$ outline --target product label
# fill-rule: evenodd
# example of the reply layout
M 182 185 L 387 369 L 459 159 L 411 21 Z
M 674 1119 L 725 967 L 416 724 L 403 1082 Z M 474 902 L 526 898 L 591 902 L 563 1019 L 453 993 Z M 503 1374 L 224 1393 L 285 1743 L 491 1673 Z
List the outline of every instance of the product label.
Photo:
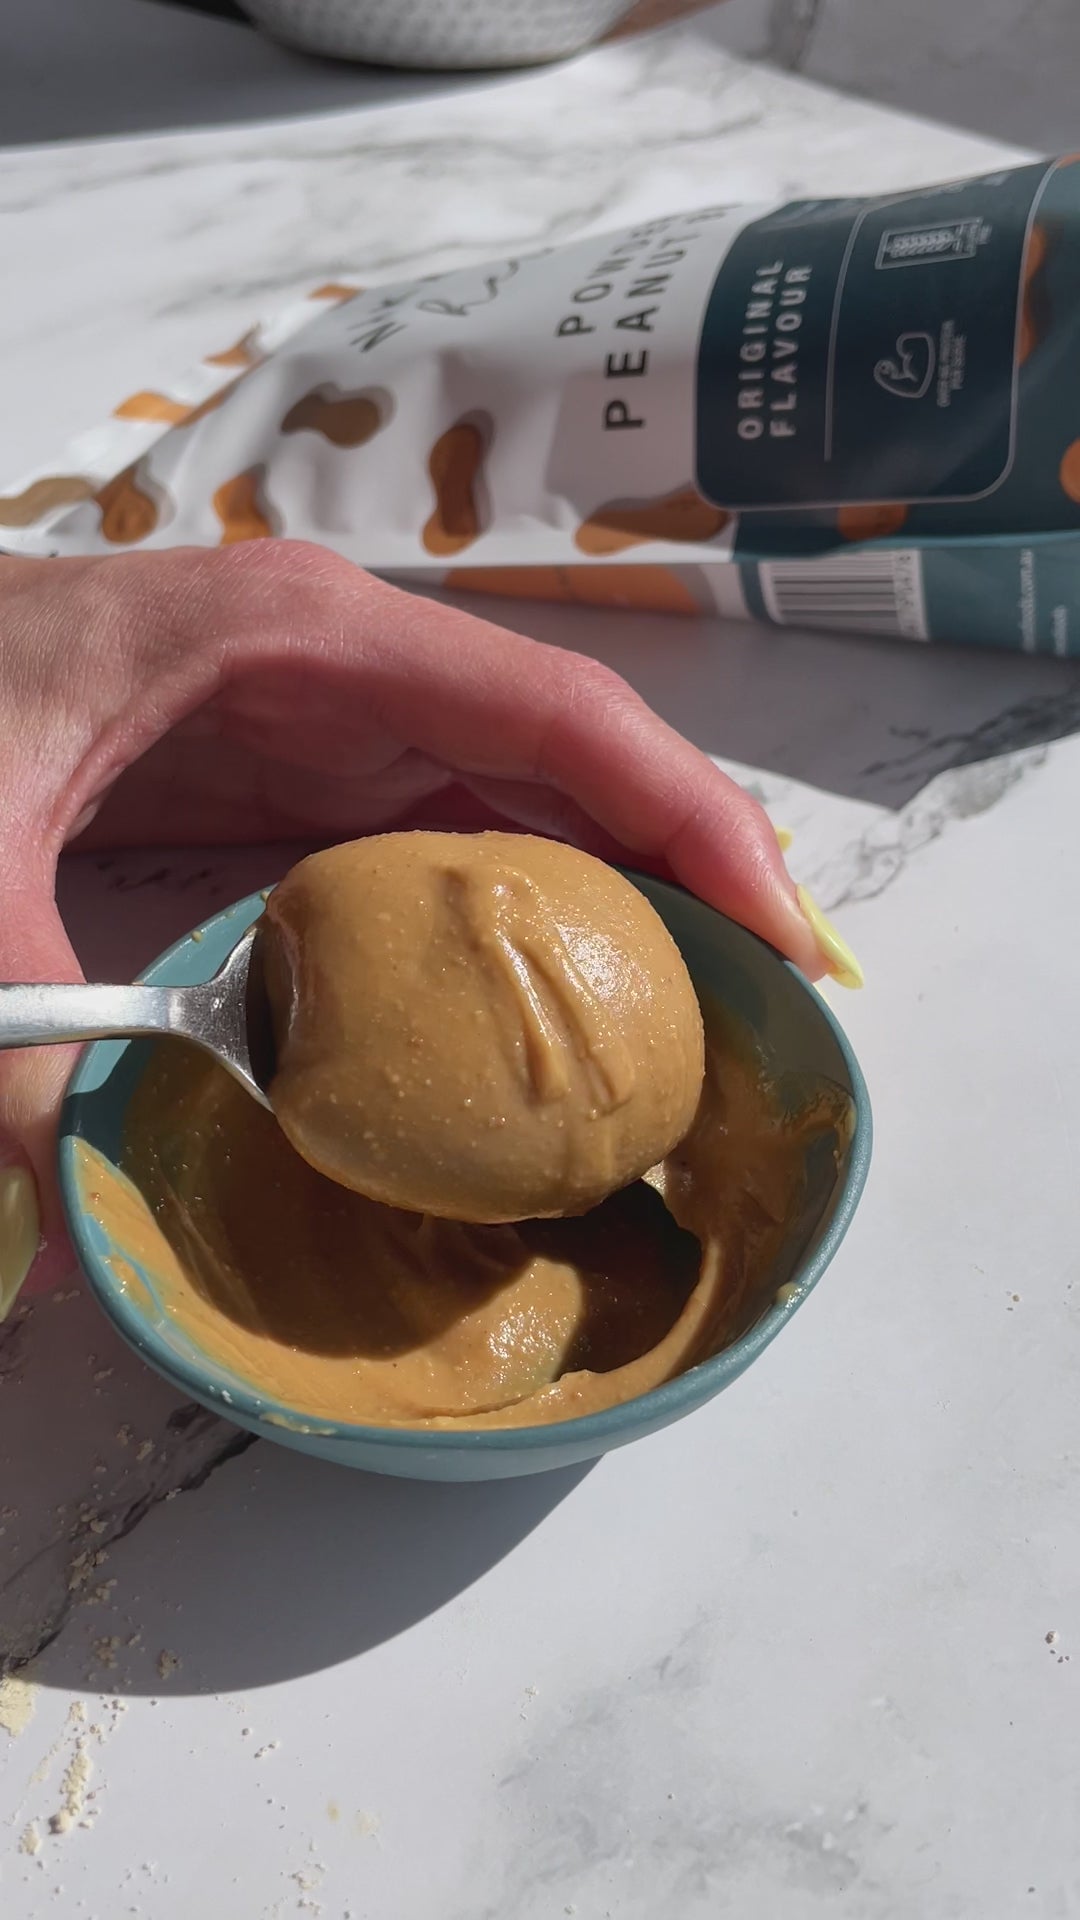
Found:
M 1040 541 L 1010 541 L 855 551 L 822 557 L 738 566 L 747 612 L 772 624 L 912 640 L 987 645 L 1063 658 L 1080 654 L 1080 535 Z
M 1017 341 L 1023 261 L 1032 215 L 1050 171 L 1043 164 L 880 201 L 795 202 L 744 227 L 720 264 L 704 316 L 698 366 L 696 468 L 699 488 L 713 503 L 731 508 L 816 507 L 858 502 L 971 500 L 994 492 L 1008 475 L 1015 451 Z

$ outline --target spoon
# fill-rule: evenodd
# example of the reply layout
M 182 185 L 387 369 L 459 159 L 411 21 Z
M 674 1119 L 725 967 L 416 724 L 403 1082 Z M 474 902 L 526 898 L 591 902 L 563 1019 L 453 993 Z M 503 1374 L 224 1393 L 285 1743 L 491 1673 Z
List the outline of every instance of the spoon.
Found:
M 151 1035 L 182 1037 L 210 1054 L 265 1108 L 271 1106 L 265 1091 L 274 1071 L 274 1044 L 253 926 L 243 935 L 213 979 L 193 986 L 66 984 L 0 984 L 0 1049 Z

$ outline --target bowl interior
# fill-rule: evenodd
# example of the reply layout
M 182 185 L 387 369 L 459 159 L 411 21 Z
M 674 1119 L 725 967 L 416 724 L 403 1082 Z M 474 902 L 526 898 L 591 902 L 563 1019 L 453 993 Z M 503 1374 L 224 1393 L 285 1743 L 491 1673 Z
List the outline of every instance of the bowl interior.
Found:
M 79 1204 L 75 1143 L 82 1138 L 113 1164 L 119 1163 L 127 1105 L 145 1067 L 151 1042 L 99 1042 L 87 1048 L 72 1078 L 62 1117 L 59 1152 L 61 1185 L 70 1232 L 82 1266 L 101 1305 L 125 1338 L 182 1391 L 268 1437 L 329 1457 L 392 1472 L 451 1478 L 524 1471 L 584 1459 L 661 1426 L 709 1398 L 739 1375 L 785 1325 L 826 1267 L 846 1229 L 864 1183 L 870 1149 L 870 1112 L 865 1086 L 849 1045 L 826 1004 L 800 973 L 755 937 L 675 887 L 630 874 L 657 909 L 679 946 L 700 994 L 710 994 L 732 1010 L 759 1041 L 783 1097 L 796 1104 L 807 1075 L 827 1078 L 846 1090 L 852 1102 L 853 1130 L 838 1163 L 827 1141 L 808 1161 L 806 1203 L 792 1222 L 772 1279 L 772 1305 L 731 1346 L 672 1381 L 616 1408 L 547 1426 L 457 1433 L 311 1423 L 303 1408 L 283 1406 L 197 1348 L 163 1310 L 152 1275 Z M 214 917 L 163 954 L 142 977 L 156 984 L 188 985 L 209 979 L 263 908 L 264 896 L 256 893 Z

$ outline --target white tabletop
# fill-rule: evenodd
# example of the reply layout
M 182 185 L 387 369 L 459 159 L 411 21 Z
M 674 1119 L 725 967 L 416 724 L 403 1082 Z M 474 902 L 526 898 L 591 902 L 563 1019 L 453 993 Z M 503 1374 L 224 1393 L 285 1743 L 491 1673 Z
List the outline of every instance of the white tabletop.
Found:
M 872 1086 L 879 1134 L 870 1188 L 842 1254 L 788 1332 L 737 1386 L 694 1417 L 589 1469 L 486 1487 L 415 1486 L 319 1466 L 186 1407 L 118 1343 L 77 1282 L 16 1315 L 0 1333 L 0 1647 L 31 1664 L 0 1692 L 0 1910 L 8 1920 L 46 1915 L 277 1920 L 297 1910 L 336 1920 L 819 1920 L 1060 1920 L 1080 1899 L 1075 1823 L 1080 1617 L 1077 1199 L 1073 884 L 1080 743 L 1065 737 L 1080 717 L 1080 670 L 1065 663 L 516 605 L 513 624 L 603 654 L 710 751 L 739 768 L 796 836 L 791 862 L 836 914 L 867 968 L 867 993 L 836 999 Z M 314 278 L 389 275 L 553 240 L 710 198 L 875 188 L 978 170 L 1009 150 L 726 59 L 709 16 L 658 39 L 612 46 L 554 73 L 445 89 L 425 83 L 382 105 L 370 75 L 361 104 L 287 117 L 0 154 L 0 412 L 6 468 L 34 465 L 135 387 L 154 385 Z M 277 850 L 71 860 L 63 899 L 89 972 L 125 975 L 210 909 L 275 877 L 290 856 Z

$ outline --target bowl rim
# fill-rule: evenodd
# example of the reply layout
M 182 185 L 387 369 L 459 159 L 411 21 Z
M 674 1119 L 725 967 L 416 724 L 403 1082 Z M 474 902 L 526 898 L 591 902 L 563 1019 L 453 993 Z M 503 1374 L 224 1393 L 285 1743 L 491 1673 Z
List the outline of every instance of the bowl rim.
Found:
M 227 1389 L 215 1384 L 193 1361 L 168 1349 L 134 1302 L 121 1290 L 88 1232 L 89 1217 L 79 1202 L 74 1157 L 76 1140 L 86 1137 L 72 1121 L 72 1103 L 90 1090 L 101 1047 L 117 1045 L 117 1041 L 96 1041 L 85 1047 L 67 1083 L 60 1119 L 57 1159 L 63 1212 L 79 1264 L 98 1303 L 128 1344 L 173 1385 L 227 1418 L 280 1443 L 286 1436 L 333 1441 L 336 1446 L 364 1449 L 387 1447 L 418 1453 L 431 1450 L 505 1453 L 597 1445 L 627 1437 L 627 1425 L 651 1431 L 718 1394 L 755 1361 L 811 1293 L 843 1241 L 865 1187 L 872 1152 L 873 1124 L 868 1088 L 850 1042 L 832 1008 L 797 966 L 748 929 L 700 901 L 786 969 L 812 1001 L 834 1039 L 848 1075 L 854 1112 L 853 1130 L 841 1184 L 827 1224 L 807 1258 L 798 1264 L 790 1295 L 774 1303 L 730 1345 L 672 1379 L 612 1407 L 551 1422 L 501 1428 L 417 1428 L 323 1420 L 281 1403 L 236 1376 Z M 156 983 L 175 958 L 222 921 L 243 918 L 243 932 L 261 913 L 270 889 L 262 889 L 224 907 L 173 942 L 138 975 L 138 981 Z M 699 899 L 674 883 L 626 868 L 626 876 L 677 897 Z

